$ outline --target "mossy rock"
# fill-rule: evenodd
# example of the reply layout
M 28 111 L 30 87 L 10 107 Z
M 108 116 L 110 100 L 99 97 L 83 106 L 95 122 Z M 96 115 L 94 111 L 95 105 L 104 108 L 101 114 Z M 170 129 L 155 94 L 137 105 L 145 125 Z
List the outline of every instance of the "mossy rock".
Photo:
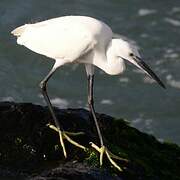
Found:
M 115 154 L 129 161 L 115 161 L 122 167 L 123 171 L 119 172 L 112 166 L 106 158 L 104 158 L 104 163 L 102 168 L 99 168 L 99 158 L 97 153 L 91 149 L 89 142 L 94 142 L 99 145 L 99 142 L 93 120 L 90 113 L 86 110 L 82 109 L 55 109 L 58 119 L 66 131 L 78 132 L 83 131 L 85 135 L 74 137 L 75 140 L 89 148 L 86 152 L 68 143 L 65 144 L 68 152 L 68 158 L 65 160 L 63 156 L 62 150 L 59 144 L 59 139 L 58 134 L 47 126 L 48 123 L 53 123 L 51 116 L 47 108 L 42 106 L 25 103 L 1 102 L 0 106 L 0 177 L 7 176 L 17 177 L 21 175 L 24 177 L 41 174 L 48 175 L 43 171 L 51 171 L 51 169 L 56 168 L 56 177 L 62 177 L 62 170 L 58 173 L 57 169 L 68 163 L 72 163 L 77 162 L 82 164 L 75 167 L 88 167 L 86 173 L 99 171 L 101 173 L 96 178 L 101 177 L 104 172 L 108 172 L 110 174 L 105 173 L 107 177 L 114 179 L 125 179 L 168 180 L 176 180 L 180 179 L 180 148 L 177 144 L 159 142 L 154 136 L 143 133 L 136 129 L 130 126 L 128 122 L 122 119 L 116 119 L 104 114 L 97 114 L 97 116 L 104 138 L 106 146 Z M 63 175 L 63 176 L 67 180 L 69 176 Z M 88 178 L 97 176 L 83 176 Z M 82 171 L 77 178 L 81 177 Z

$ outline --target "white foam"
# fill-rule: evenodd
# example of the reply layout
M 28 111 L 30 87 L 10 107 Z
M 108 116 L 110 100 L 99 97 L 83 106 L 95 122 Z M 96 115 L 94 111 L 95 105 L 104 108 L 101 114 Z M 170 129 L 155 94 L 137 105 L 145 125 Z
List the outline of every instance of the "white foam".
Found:
M 165 54 L 164 57 L 167 58 L 178 58 L 179 56 L 179 54 L 175 53 L 171 53 L 169 54 Z
M 119 77 L 119 81 L 122 83 L 128 83 L 129 82 L 129 78 L 125 77 L 121 77 L 120 79 Z
M 1 101 L 14 101 L 14 98 L 9 96 L 7 97 L 5 97 L 1 98 Z
M 163 20 L 169 23 L 174 26 L 180 26 L 180 21 L 170 18 L 166 18 Z
M 166 76 L 166 80 L 168 81 L 172 80 L 172 77 L 174 77 L 170 74 Z
M 175 88 L 176 88 L 180 89 L 180 81 L 171 80 L 171 81 L 166 82 L 171 86 Z
M 106 105 L 112 105 L 113 104 L 112 100 L 108 99 L 103 99 L 103 101 L 102 99 L 100 103 Z
M 142 118 L 137 118 L 133 120 L 132 119 L 132 124 L 135 125 L 141 123 L 143 121 Z
M 60 108 L 67 108 L 69 104 L 69 103 L 66 99 L 62 99 L 62 98 L 57 97 L 52 99 L 51 100 L 52 105 Z M 44 98 L 42 94 L 38 94 L 38 98 L 39 97 L 44 100 Z
M 169 49 L 171 48 L 167 49 L 166 48 L 166 53 L 173 53 L 173 49 Z
M 67 100 L 66 99 L 58 98 L 53 98 L 55 99 L 51 99 L 51 103 L 55 106 L 56 106 L 60 108 L 67 108 L 69 104 Z
M 157 60 L 155 61 L 155 65 L 159 65 L 164 63 L 164 59 L 160 59 L 162 60 Z
M 151 14 L 156 13 L 156 10 L 150 9 L 139 9 L 138 14 L 140 16 L 145 16 Z
M 175 88 L 180 89 L 180 81 L 178 81 L 174 80 L 172 75 L 170 74 L 166 76 L 167 84 L 170 85 L 170 86 Z
M 145 33 L 144 33 L 140 35 L 142 38 L 147 38 L 149 35 Z
M 180 12 L 180 7 L 173 7 L 171 11 L 173 13 Z

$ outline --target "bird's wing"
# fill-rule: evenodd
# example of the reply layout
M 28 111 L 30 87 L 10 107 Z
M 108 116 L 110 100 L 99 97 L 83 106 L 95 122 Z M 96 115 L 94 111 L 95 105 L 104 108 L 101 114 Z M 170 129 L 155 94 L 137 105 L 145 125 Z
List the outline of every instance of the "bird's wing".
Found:
M 86 27 L 79 23 L 73 23 L 72 21 L 71 25 L 69 22 L 60 23 L 48 21 L 44 21 L 44 22 L 33 24 L 28 24 L 17 28 L 11 33 L 18 37 L 17 39 L 17 43 L 25 46 L 35 52 L 46 56 L 55 59 L 66 59 L 66 60 L 71 62 L 83 55 L 92 49 L 96 43 L 96 40 L 90 31 Z

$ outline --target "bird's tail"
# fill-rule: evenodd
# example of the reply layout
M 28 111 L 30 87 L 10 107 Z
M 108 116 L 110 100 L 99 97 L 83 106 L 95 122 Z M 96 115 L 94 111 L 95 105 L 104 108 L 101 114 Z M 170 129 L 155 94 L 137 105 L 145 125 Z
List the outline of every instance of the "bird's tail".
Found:
M 17 28 L 12 31 L 11 30 L 11 34 L 13 34 L 15 36 L 20 37 L 23 33 L 25 30 L 27 26 L 26 24 Z

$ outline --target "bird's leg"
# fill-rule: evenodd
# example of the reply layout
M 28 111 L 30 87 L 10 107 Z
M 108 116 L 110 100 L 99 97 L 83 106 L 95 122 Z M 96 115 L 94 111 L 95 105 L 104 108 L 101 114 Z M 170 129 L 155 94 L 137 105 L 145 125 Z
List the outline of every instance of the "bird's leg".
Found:
M 104 146 L 102 137 L 101 133 L 97 120 L 95 113 L 94 106 L 93 92 L 94 76 L 95 75 L 88 75 L 88 102 L 89 108 L 92 114 L 93 118 L 95 122 L 96 127 L 100 142 L 100 145 L 103 146 Z
M 103 139 L 102 136 L 98 123 L 96 116 L 94 107 L 93 92 L 94 76 L 95 75 L 89 74 L 88 75 L 88 101 L 89 107 L 93 117 L 96 127 L 100 142 L 100 146 L 101 146 L 100 148 L 95 144 L 91 142 L 92 143 L 90 143 L 93 148 L 97 150 L 100 154 L 100 165 L 101 167 L 103 163 L 103 159 L 104 153 L 105 153 L 108 159 L 112 165 L 120 171 L 122 171 L 122 168 L 116 164 L 116 162 L 112 159 L 124 160 L 124 159 L 117 156 L 110 152 L 104 145 Z
M 47 93 L 47 83 L 49 79 L 52 75 L 55 72 L 56 68 L 53 68 L 48 74 L 40 83 L 40 87 L 42 91 L 42 93 L 47 104 L 52 116 L 55 123 L 55 127 L 54 125 L 48 125 L 50 128 L 58 132 L 59 133 L 60 143 L 62 147 L 65 158 L 67 157 L 67 155 L 64 143 L 64 139 L 65 139 L 71 143 L 72 144 L 84 150 L 85 150 L 85 147 L 76 142 L 69 137 L 70 135 L 74 136 L 76 135 L 85 134 L 81 132 L 79 133 L 72 133 L 64 131 L 63 130 L 61 126 L 60 125 L 59 121 L 57 119 L 51 103 L 49 97 Z

